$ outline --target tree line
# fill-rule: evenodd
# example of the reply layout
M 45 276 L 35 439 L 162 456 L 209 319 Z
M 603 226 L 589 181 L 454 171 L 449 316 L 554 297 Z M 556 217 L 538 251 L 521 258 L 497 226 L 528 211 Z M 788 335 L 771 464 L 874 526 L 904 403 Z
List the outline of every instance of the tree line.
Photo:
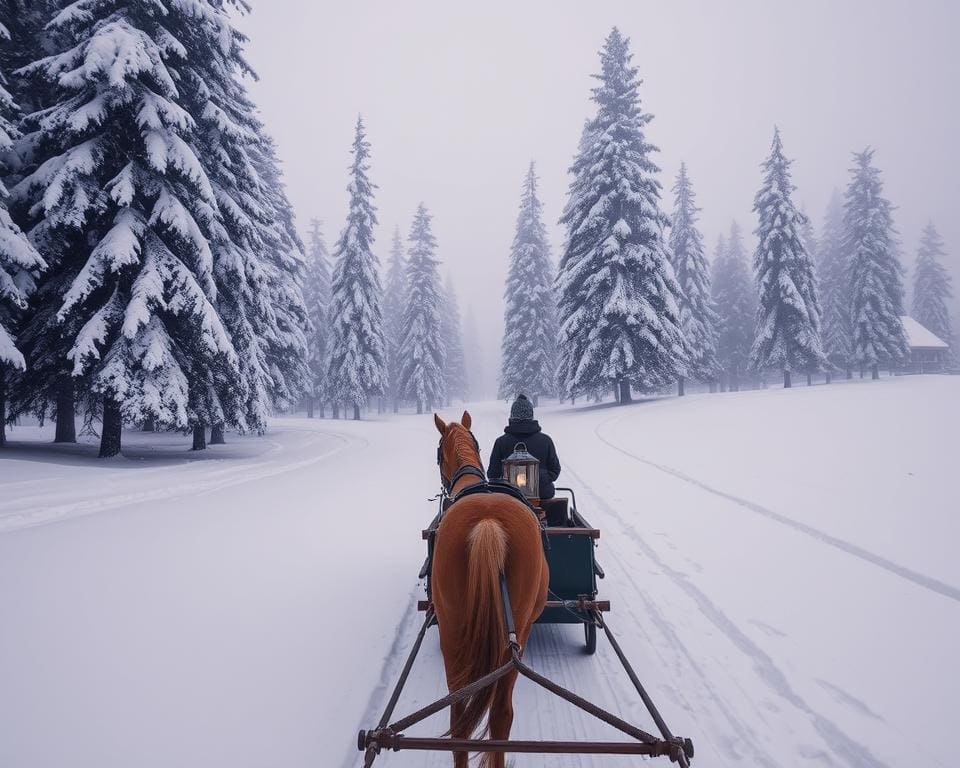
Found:
M 223 439 L 224 428 L 263 431 L 269 414 L 306 402 L 310 414 L 359 417 L 364 408 L 427 410 L 469 394 L 460 317 L 452 284 L 442 282 L 431 214 L 422 203 L 413 216 L 406 242 L 395 229 L 384 277 L 373 246 L 377 215 L 366 126 L 358 117 L 348 175 L 348 220 L 329 254 L 320 221 L 311 221 L 306 249 L 298 236 L 275 148 L 245 87 L 244 37 L 231 24 L 229 12 L 246 7 L 241 0 L 172 0 L 164 5 L 115 0 L 60 2 L 2 0 L 0 12 L 0 426 L 24 413 L 56 420 L 56 441 L 75 441 L 75 414 L 82 414 L 87 430 L 99 422 L 102 457 L 120 452 L 122 425 L 192 431 L 195 449 Z M 612 390 L 623 403 L 635 392 L 658 391 L 694 380 L 733 390 L 760 371 L 779 370 L 787 387 L 796 373 L 872 371 L 905 357 L 903 270 L 891 206 L 871 149 L 855 154 L 846 194 L 832 198 L 819 239 L 805 213 L 794 205 L 790 166 L 779 131 L 775 131 L 755 201 L 757 247 L 750 263 L 736 222 L 707 261 L 690 170 L 681 163 L 670 216 L 663 209 L 655 148 L 644 135 L 653 116 L 643 110 L 628 40 L 614 28 L 602 47 L 591 116 L 584 124 L 561 221 L 566 234 L 557 265 L 551 256 L 533 163 L 523 178 L 505 289 L 500 396 L 600 397 Z M 952 343 L 948 305 L 951 294 L 942 241 L 931 223 L 924 232 L 915 272 L 914 315 L 944 340 Z M 466 335 L 477 336 L 468 314 Z
M 855 367 L 877 379 L 880 367 L 901 365 L 910 354 L 901 316 L 905 314 L 904 275 L 892 210 L 871 148 L 855 154 L 845 195 L 832 198 L 819 241 L 808 216 L 794 205 L 790 165 L 779 130 L 775 129 L 754 202 L 757 245 L 750 261 L 737 223 L 717 242 L 711 270 L 698 224 L 699 209 L 689 171 L 683 162 L 675 181 L 672 216 L 663 211 L 655 147 L 646 140 L 644 128 L 653 118 L 641 108 L 637 70 L 632 64 L 628 40 L 614 27 L 600 53 L 601 68 L 591 96 L 597 112 L 584 124 L 561 223 L 567 233 L 556 272 L 550 261 L 532 168 L 525 183 L 507 281 L 500 393 L 599 398 L 612 390 L 620 402 L 630 401 L 632 391 L 649 392 L 676 386 L 682 396 L 686 379 L 709 383 L 712 388 L 738 390 L 746 379 L 777 370 L 789 388 L 795 375 L 844 372 L 849 379 Z M 952 295 L 942 242 L 932 222 L 925 229 L 917 258 L 912 309 L 915 318 L 949 344 L 953 343 L 948 303 Z
M 311 222 L 308 268 L 304 292 L 312 323 L 308 343 L 311 378 L 306 393 L 307 416 L 324 416 L 328 405 L 334 419 L 351 409 L 354 420 L 360 418 L 362 409 L 374 404 L 381 412 L 390 406 L 395 413 L 405 403 L 414 404 L 418 413 L 467 397 L 467 379 L 457 298 L 449 277 L 442 285 L 431 214 L 422 202 L 415 211 L 405 249 L 398 227 L 394 232 L 384 287 L 381 283 L 379 261 L 373 250 L 376 210 L 374 199 L 376 185 L 368 178 L 370 149 L 362 119 L 357 120 L 350 171 L 348 220 L 330 258 L 318 220 Z
M 0 74 L 0 171 L 4 186 L 0 218 L 0 325 L 0 391 L 6 420 L 25 413 L 57 418 L 56 440 L 73 442 L 75 413 L 84 414 L 86 426 L 101 422 L 101 457 L 119 453 L 123 424 L 193 431 L 195 448 L 205 447 L 207 427 L 218 441 L 225 426 L 262 431 L 269 412 L 296 402 L 308 381 L 305 330 L 308 325 L 301 289 L 304 260 L 274 146 L 245 88 L 244 37 L 230 23 L 231 8 L 246 8 L 240 0 L 175 0 L 164 4 L 108 0 L 66 2 L 7 0 L 0 5 Z
M 231 25 L 230 12 L 247 10 L 241 0 L 201 0 L 152 5 L 119 0 L 38 2 L 7 0 L 0 4 L 0 386 L 0 441 L 7 422 L 25 414 L 56 419 L 56 442 L 75 442 L 78 413 L 89 431 L 101 424 L 100 456 L 119 454 L 122 426 L 192 431 L 195 450 L 223 440 L 224 428 L 262 431 L 270 414 L 308 401 L 359 414 L 374 399 L 412 400 L 421 410 L 467 394 L 458 314 L 451 284 L 440 287 L 429 212 L 421 205 L 411 226 L 409 258 L 395 235 L 395 262 L 383 315 L 377 260 L 372 250 L 376 213 L 368 165 L 370 148 L 361 119 L 357 122 L 349 184 L 350 213 L 329 261 L 318 221 L 311 226 L 307 260 L 284 188 L 276 152 L 246 88 L 245 38 Z

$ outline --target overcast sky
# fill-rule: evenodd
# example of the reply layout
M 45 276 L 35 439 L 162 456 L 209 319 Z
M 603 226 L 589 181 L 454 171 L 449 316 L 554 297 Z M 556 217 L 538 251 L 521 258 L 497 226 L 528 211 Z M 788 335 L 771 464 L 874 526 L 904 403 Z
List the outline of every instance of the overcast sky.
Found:
M 955 40 L 960 24 L 960 3 L 944 0 L 903 1 L 843 0 L 692 2 L 641 0 L 618 2 L 412 2 L 253 0 L 253 13 L 238 24 L 250 36 L 249 59 L 260 76 L 252 91 L 278 147 L 302 232 L 312 217 L 322 218 L 331 245 L 345 222 L 348 155 L 357 113 L 367 123 L 380 223 L 375 250 L 385 263 L 394 226 L 406 237 L 416 205 L 422 200 L 432 212 L 444 272 L 451 272 L 464 310 L 471 305 L 494 355 L 502 323 L 502 289 L 523 174 L 531 160 L 536 160 L 555 260 L 563 237 L 557 222 L 565 199 L 570 165 L 584 119 L 593 111 L 589 98 L 601 45 L 613 24 L 631 38 L 644 109 L 655 114 L 647 135 L 659 148 L 664 210 L 672 210 L 671 186 L 680 161 L 686 161 L 702 210 L 701 226 L 711 252 L 717 236 L 736 217 L 747 232 L 756 225 L 750 208 L 776 122 L 793 165 L 796 201 L 805 204 L 818 229 L 832 188 L 845 188 L 852 151 L 874 146 L 896 214 L 908 268 L 912 265 L 921 228 L 932 218 L 945 238 L 953 273 L 960 276 L 960 59 Z

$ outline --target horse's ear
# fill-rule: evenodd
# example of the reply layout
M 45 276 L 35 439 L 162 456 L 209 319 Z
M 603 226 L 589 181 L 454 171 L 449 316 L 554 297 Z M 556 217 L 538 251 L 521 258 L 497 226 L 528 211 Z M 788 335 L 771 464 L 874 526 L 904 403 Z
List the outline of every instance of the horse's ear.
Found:
M 468 411 L 464 410 L 461 420 L 462 426 L 468 430 L 472 429 L 471 428 L 472 422 L 472 418 Z
M 435 412 L 434 417 L 434 421 L 437 428 L 442 436 L 445 432 L 446 428 L 446 424 Z

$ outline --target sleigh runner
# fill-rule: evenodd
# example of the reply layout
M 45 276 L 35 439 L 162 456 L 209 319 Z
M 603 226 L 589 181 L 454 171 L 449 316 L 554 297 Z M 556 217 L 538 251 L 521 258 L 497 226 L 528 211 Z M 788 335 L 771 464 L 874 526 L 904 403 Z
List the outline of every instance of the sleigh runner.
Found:
M 418 576 L 425 581 L 426 599 L 418 602 L 418 609 L 426 614 L 377 727 L 358 732 L 358 749 L 364 753 L 364 768 L 369 768 L 383 750 L 445 751 L 461 756 L 470 753 L 594 754 L 664 756 L 686 768 L 695 752 L 691 740 L 673 735 L 627 659 L 603 614 L 610 610 L 610 602 L 598 599 L 597 579 L 605 575 L 593 555 L 601 533 L 584 519 L 577 507 L 575 493 L 571 488 L 556 488 L 564 497 L 548 518 L 535 499 L 524 493 L 524 477 L 536 477 L 536 471 L 504 473 L 512 483 L 487 482 L 483 471 L 473 464 L 454 469 L 440 496 L 438 513 L 421 535 L 427 544 L 427 556 Z M 455 503 L 479 494 L 502 494 L 522 501 L 529 511 L 539 516 L 544 555 L 550 571 L 547 599 L 535 623 L 580 623 L 584 626 L 585 651 L 594 654 L 599 630 L 603 632 L 659 731 L 658 737 L 605 710 L 535 671 L 524 660 L 507 583 L 509 574 L 499 571 L 498 606 L 501 612 L 505 661 L 488 673 L 403 718 L 391 719 L 428 629 L 438 622 L 434 596 L 434 555 L 441 523 Z M 506 738 L 479 738 L 456 736 L 427 737 L 406 735 L 406 730 L 448 707 L 455 708 L 490 689 L 509 676 L 522 676 L 621 732 L 627 739 L 616 741 L 517 740 Z M 477 478 L 459 493 L 451 491 L 459 479 L 472 474 Z M 438 463 L 443 467 L 442 455 L 438 449 Z

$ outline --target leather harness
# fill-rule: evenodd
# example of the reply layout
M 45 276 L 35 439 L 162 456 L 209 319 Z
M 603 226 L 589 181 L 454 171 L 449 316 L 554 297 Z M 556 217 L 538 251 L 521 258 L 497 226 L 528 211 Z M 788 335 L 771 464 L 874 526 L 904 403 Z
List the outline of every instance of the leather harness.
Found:
M 491 481 L 487 479 L 486 474 L 482 467 L 472 464 L 465 464 L 456 471 L 449 481 L 443 476 L 442 463 L 443 436 L 437 450 L 437 461 L 440 471 L 444 494 L 450 501 L 451 506 L 462 498 L 473 495 L 495 493 L 504 494 L 510 496 L 524 504 L 534 516 L 540 527 L 544 550 L 550 550 L 549 541 L 546 531 L 545 521 L 541 519 L 540 514 L 518 488 L 504 481 Z M 480 482 L 468 486 L 453 496 L 449 496 L 451 488 L 464 476 L 474 476 L 479 478 Z M 472 431 L 468 431 L 479 455 L 479 445 Z

